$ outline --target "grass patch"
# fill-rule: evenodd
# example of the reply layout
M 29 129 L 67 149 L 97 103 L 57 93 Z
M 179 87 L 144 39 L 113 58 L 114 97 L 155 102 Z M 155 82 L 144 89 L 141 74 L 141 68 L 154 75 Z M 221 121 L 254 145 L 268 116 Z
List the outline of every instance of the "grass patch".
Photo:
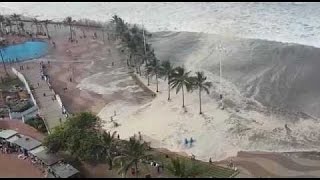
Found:
M 15 100 L 17 101 L 12 101 L 8 102 L 8 106 L 9 106 L 12 112 L 23 112 L 27 110 L 33 106 L 33 104 L 29 101 L 25 101 Z
M 155 150 L 156 151 L 152 151 L 153 156 L 153 160 L 154 160 L 159 163 L 163 163 L 164 167 L 168 167 L 171 163 L 171 158 L 175 158 L 178 157 L 181 159 L 185 160 L 186 162 L 191 164 L 192 162 L 201 169 L 201 174 L 197 177 L 210 178 L 208 177 L 221 178 L 227 178 L 236 176 L 239 172 L 229 168 L 227 168 L 220 166 L 197 160 L 191 160 L 190 158 L 172 153 L 166 153 Z M 165 169 L 163 174 L 169 176 L 167 177 L 172 177 L 172 174 Z M 168 155 L 168 157 L 165 156 Z
M 0 85 L 0 89 L 4 91 L 8 91 L 11 90 L 16 87 L 24 87 L 23 81 L 22 83 L 17 77 L 13 77 L 9 76 L 10 77 L 2 78 L 1 77 Z
M 34 117 L 36 118 L 32 118 L 26 121 L 25 123 L 33 127 L 38 130 L 38 131 L 42 133 L 47 134 L 47 130 L 45 125 L 43 121 L 40 117 Z

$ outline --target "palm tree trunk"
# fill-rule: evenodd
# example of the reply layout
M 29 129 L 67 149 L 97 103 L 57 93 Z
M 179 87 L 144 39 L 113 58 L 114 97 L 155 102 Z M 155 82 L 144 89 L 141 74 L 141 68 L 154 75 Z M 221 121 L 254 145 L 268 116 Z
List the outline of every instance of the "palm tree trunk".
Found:
M 49 30 L 48 32 L 48 28 L 49 27 L 45 26 L 47 34 L 48 39 L 50 39 Z
M 183 109 L 185 107 L 184 102 L 184 89 L 182 84 L 182 93 L 183 103 L 183 107 L 182 105 Z
M 200 110 L 200 114 L 202 114 L 201 101 L 201 87 L 199 87 L 199 100 Z
M 135 163 L 135 173 L 137 179 L 138 177 L 138 165 L 136 161 Z
M 71 25 L 69 25 L 70 29 L 70 37 L 72 41 L 72 30 Z
M 1 34 L 3 35 L 4 34 L 3 23 L 4 22 L 0 22 Z
M 126 172 L 122 171 L 121 174 L 122 178 L 125 178 L 126 176 Z M 121 169 L 123 166 L 123 162 L 121 160 Z
M 168 79 L 168 102 L 170 99 L 170 84 Z
M 37 37 L 39 33 L 39 28 L 37 23 L 36 25 L 36 37 Z
M 158 76 L 156 71 L 156 85 L 157 87 L 156 92 L 159 92 L 158 87 Z
M 139 75 L 142 76 L 141 71 L 141 67 L 140 69 L 141 65 L 141 63 L 138 68 L 139 72 Z
M 109 159 L 109 170 L 112 170 L 113 166 L 112 159 Z

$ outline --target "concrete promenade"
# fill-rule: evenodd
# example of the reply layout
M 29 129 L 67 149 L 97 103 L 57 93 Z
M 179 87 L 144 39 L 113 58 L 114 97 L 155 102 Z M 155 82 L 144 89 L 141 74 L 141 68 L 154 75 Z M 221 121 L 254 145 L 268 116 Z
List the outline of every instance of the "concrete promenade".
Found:
M 35 65 L 37 64 L 32 63 L 32 65 L 28 64 L 29 68 L 27 68 L 26 64 L 22 63 L 20 64 L 24 66 L 23 70 L 20 70 L 20 66 L 15 66 L 16 69 L 24 75 L 30 86 L 34 88 L 33 93 L 38 104 L 39 108 L 40 114 L 44 119 L 46 123 L 46 125 L 49 131 L 53 130 L 52 129 L 60 124 L 60 119 L 61 117 L 61 122 L 65 122 L 66 118 L 64 114 L 62 114 L 62 109 L 57 101 L 58 100 L 53 100 L 53 99 L 55 95 L 53 90 L 51 90 L 47 82 L 43 79 L 41 77 L 40 69 L 40 65 Z

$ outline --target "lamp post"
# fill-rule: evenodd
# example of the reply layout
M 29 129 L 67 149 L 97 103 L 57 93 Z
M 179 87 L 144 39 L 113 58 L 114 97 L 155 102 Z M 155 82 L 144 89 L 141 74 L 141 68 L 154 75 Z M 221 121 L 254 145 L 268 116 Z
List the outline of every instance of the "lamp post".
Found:
M 222 60 L 221 55 L 223 51 L 226 52 L 226 49 L 220 44 L 222 43 L 220 43 L 217 48 L 217 49 L 219 52 L 219 72 L 220 70 L 219 75 L 219 88 L 220 98 L 222 101 L 222 93 L 221 88 L 222 84 L 221 86 L 222 71 Z

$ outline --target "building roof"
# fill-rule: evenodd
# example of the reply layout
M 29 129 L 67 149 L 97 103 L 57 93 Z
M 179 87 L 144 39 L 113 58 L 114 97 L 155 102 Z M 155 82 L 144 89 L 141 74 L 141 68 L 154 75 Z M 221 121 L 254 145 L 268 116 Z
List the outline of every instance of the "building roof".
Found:
M 20 138 L 17 136 L 17 134 L 5 140 L 11 143 L 13 143 Z
M 44 146 L 40 146 L 28 152 L 31 153 L 29 154 L 35 155 L 35 154 L 44 150 L 45 150 L 45 147 Z
M 16 141 L 12 142 L 19 146 L 27 150 L 28 150 L 28 151 L 40 146 L 41 144 L 42 143 L 28 136 L 21 136 L 21 138 L 18 138 Z
M 6 129 L 10 129 L 14 130 L 20 134 L 26 135 L 36 139 L 40 141 L 44 141 L 43 140 L 45 136 L 38 131 L 34 128 L 24 123 L 20 120 L 16 120 L 5 118 L 7 119 L 0 120 L 0 128 Z
M 46 150 L 42 150 L 44 151 L 41 151 L 35 154 L 35 156 L 39 159 L 45 164 L 48 166 L 52 165 L 60 161 L 61 159 L 62 161 L 62 158 L 52 153 L 48 153 Z
M 67 178 L 71 177 L 76 174 L 80 172 L 79 171 L 69 164 L 59 163 L 57 163 L 49 167 L 51 168 L 51 169 L 54 173 L 55 174 L 61 178 Z
M 17 134 L 17 132 L 13 130 L 0 130 L 0 138 L 7 139 Z

